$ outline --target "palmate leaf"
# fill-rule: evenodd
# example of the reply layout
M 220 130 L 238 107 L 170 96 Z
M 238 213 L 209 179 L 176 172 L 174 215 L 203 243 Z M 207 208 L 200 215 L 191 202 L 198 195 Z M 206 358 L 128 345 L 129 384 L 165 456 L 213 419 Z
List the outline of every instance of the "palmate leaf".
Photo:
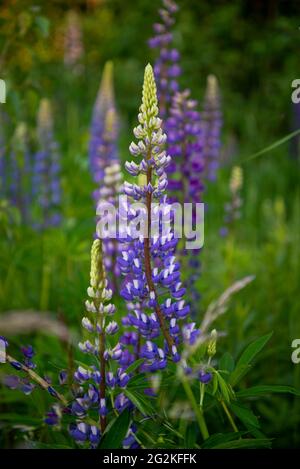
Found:
M 239 398 L 252 398 L 269 394 L 278 393 L 288 394 L 292 394 L 298 396 L 300 396 L 300 391 L 292 387 L 283 385 L 259 385 L 247 389 L 238 391 L 235 395 Z
M 236 385 L 240 380 L 249 370 L 251 366 L 251 363 L 255 357 L 264 347 L 270 339 L 273 333 L 272 332 L 257 339 L 248 345 L 240 357 L 235 368 L 231 374 L 229 381 L 232 386 Z
M 128 409 L 125 409 L 114 421 L 109 427 L 101 439 L 100 443 L 99 448 L 104 449 L 117 449 L 122 447 L 122 443 L 128 431 L 130 422 L 130 413 Z

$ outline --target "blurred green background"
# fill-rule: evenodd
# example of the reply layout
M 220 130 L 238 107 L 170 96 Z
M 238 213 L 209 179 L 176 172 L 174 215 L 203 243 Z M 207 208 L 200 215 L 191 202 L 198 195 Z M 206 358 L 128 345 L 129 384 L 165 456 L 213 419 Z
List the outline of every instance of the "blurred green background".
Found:
M 299 293 L 300 225 L 299 160 L 298 138 L 293 139 L 256 159 L 244 161 L 252 154 L 275 142 L 300 126 L 296 111 L 291 101 L 291 82 L 299 77 L 300 5 L 298 1 L 260 0 L 253 1 L 179 0 L 180 9 L 175 27 L 175 42 L 182 55 L 182 86 L 190 88 L 193 96 L 202 102 L 207 74 L 214 73 L 220 82 L 224 118 L 222 164 L 217 181 L 206 188 L 205 199 L 208 207 L 205 222 L 205 245 L 202 255 L 202 274 L 197 284 L 202 297 L 199 307 L 199 321 L 208 304 L 236 280 L 253 273 L 256 280 L 233 300 L 229 312 L 216 324 L 217 328 L 227 332 L 219 347 L 236 355 L 251 339 L 273 330 L 271 343 L 249 376 L 250 384 L 291 384 L 300 390 L 300 366 L 291 362 L 291 341 L 300 337 L 300 297 Z M 115 67 L 115 84 L 117 105 L 121 118 L 120 154 L 123 162 L 127 159 L 132 127 L 139 104 L 143 70 L 146 63 L 154 60 L 153 52 L 148 49 L 147 40 L 152 34 L 152 23 L 157 21 L 160 0 L 103 0 L 38 2 L 10 0 L 1 2 L 0 19 L 0 76 L 7 83 L 7 103 L 0 106 L 9 117 L 10 123 L 6 132 L 6 145 L 10 146 L 15 126 L 24 120 L 33 134 L 40 98 L 47 97 L 53 102 L 56 136 L 61 148 L 63 172 L 63 226 L 58 229 L 50 229 L 41 235 L 20 224 L 18 214 L 12 210 L 14 224 L 8 223 L 2 212 L 0 224 L 0 308 L 2 312 L 30 309 L 52 311 L 78 333 L 89 276 L 89 252 L 94 226 L 94 209 L 91 197 L 93 185 L 89 172 L 87 151 L 92 110 L 105 61 L 113 59 Z M 255 405 L 262 416 L 265 434 L 274 438 L 274 447 L 297 447 L 300 443 L 300 404 L 293 397 L 275 396 L 271 400 L 260 399 Z M 244 174 L 242 218 L 234 225 L 227 238 L 221 238 L 218 234 L 223 222 L 224 204 L 229 198 L 229 179 L 232 165 L 242 165 Z M 80 20 L 83 53 L 77 72 L 64 66 L 64 33 L 69 9 L 77 11 Z M 33 403 L 19 395 L 0 389 L 1 420 L 9 422 L 7 415 L 33 408 Z M 39 352 L 40 360 L 46 362 L 55 348 L 60 349 L 61 345 L 46 336 L 35 336 L 31 338 Z M 0 436 L 1 446 L 12 437 L 7 428 Z

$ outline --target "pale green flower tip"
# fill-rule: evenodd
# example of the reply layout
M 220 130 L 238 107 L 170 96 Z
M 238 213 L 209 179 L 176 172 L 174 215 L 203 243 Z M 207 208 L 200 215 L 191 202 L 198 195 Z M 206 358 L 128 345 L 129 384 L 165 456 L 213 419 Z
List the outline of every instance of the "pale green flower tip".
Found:
M 216 329 L 213 329 L 211 332 L 211 338 L 208 344 L 207 353 L 209 357 L 213 357 L 216 353 L 217 336 L 217 332 Z
M 145 68 L 145 75 L 149 75 L 152 74 L 153 76 L 153 69 L 150 63 L 148 63 Z
M 105 276 L 102 259 L 102 242 L 99 238 L 93 241 L 93 242 L 91 250 L 91 265 L 90 280 L 91 286 L 96 287 L 98 286 Z
M 144 76 L 143 93 L 143 98 L 142 103 L 144 107 L 144 111 L 149 112 L 153 111 L 152 107 L 157 105 L 157 92 L 153 69 L 150 63 L 149 62 L 145 68 Z
M 100 85 L 96 101 L 96 107 L 99 112 L 107 112 L 108 107 L 114 107 L 115 103 L 114 102 L 114 89 L 113 82 L 114 68 L 112 60 L 105 63 L 103 71 Z

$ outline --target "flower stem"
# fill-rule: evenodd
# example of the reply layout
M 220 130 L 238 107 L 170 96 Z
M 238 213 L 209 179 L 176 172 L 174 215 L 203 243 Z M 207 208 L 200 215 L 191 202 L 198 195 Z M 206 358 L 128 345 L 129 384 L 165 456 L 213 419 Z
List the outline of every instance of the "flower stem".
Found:
M 185 391 L 187 396 L 194 411 L 196 416 L 200 431 L 204 440 L 208 439 L 209 438 L 209 434 L 204 416 L 203 411 L 198 405 L 195 398 L 189 383 L 187 379 L 186 379 L 183 375 L 181 379 Z
M 152 279 L 152 272 L 151 259 L 150 246 L 151 224 L 151 210 L 152 194 L 149 192 L 147 192 L 146 197 L 146 203 L 148 220 L 147 227 L 147 235 L 144 239 L 144 251 L 145 269 L 145 273 L 148 286 L 150 292 L 154 292 L 156 300 L 155 312 L 156 312 L 162 332 L 166 341 L 168 345 L 169 351 L 171 354 L 174 342 L 170 334 L 168 329 L 162 312 L 157 300 L 157 294 L 154 283 Z M 147 185 L 151 183 L 152 177 L 152 170 L 150 166 L 147 171 Z M 149 155 L 151 152 L 149 150 Z
M 105 379 L 105 360 L 104 356 L 105 346 L 105 336 L 103 326 L 103 320 L 102 322 L 101 331 L 99 335 L 99 350 L 100 372 L 100 377 L 101 375 L 99 392 L 100 396 L 100 399 L 105 399 L 106 390 Z M 100 426 L 102 434 L 105 431 L 107 422 L 106 421 L 106 416 L 100 416 Z
M 230 423 L 235 433 L 239 431 L 237 427 L 229 410 L 226 404 L 223 400 L 220 400 L 221 404 Z
M 29 368 L 25 365 L 19 362 L 11 356 L 7 354 L 6 358 L 9 363 L 17 363 L 21 366 L 20 370 L 26 373 L 30 378 L 41 386 L 46 391 L 51 393 L 51 395 L 56 398 L 60 401 L 67 407 L 68 403 L 64 396 L 57 392 L 53 387 L 49 385 L 49 383 L 30 368 Z M 51 391 L 51 392 L 49 390 L 50 387 Z

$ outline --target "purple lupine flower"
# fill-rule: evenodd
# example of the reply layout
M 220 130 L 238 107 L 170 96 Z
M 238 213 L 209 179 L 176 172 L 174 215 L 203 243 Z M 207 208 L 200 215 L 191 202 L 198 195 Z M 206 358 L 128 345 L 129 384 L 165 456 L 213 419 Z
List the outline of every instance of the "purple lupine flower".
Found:
M 118 388 L 123 389 L 127 386 L 130 377 L 124 369 L 120 368 L 118 362 L 122 354 L 124 346 L 111 339 L 118 330 L 118 325 L 112 318 L 116 307 L 111 303 L 112 291 L 109 287 L 102 256 L 102 243 L 100 239 L 96 239 L 93 243 L 91 253 L 90 285 L 87 290 L 89 298 L 85 304 L 88 317 L 82 318 L 82 326 L 87 332 L 89 338 L 79 344 L 79 349 L 83 352 L 98 357 L 99 367 L 93 366 L 87 368 L 81 364 L 74 373 L 74 380 L 80 385 L 70 409 L 77 423 L 70 426 L 70 433 L 77 442 L 84 442 L 89 441 L 92 447 L 96 447 L 100 439 L 100 429 L 102 434 L 106 427 L 106 423 L 110 410 L 108 396 L 111 390 Z M 83 425 L 90 411 L 94 413 L 98 411 L 100 428 Z M 115 399 L 115 408 L 118 412 L 122 411 L 122 399 Z M 128 399 L 125 406 L 132 406 Z
M 116 162 L 105 167 L 103 181 L 99 190 L 94 192 L 94 195 L 97 200 L 97 212 L 99 219 L 102 212 L 106 213 L 106 208 L 109 204 L 110 207 L 116 207 L 117 203 L 118 197 L 122 190 L 123 177 L 121 171 L 120 163 Z M 107 233 L 102 233 L 100 237 L 103 241 L 103 252 L 104 264 L 107 272 L 109 272 L 110 284 L 114 291 L 117 291 L 118 287 L 118 279 L 120 275 L 120 270 L 117 261 L 118 254 L 120 249 L 120 243 L 115 235 L 111 236 L 110 229 L 118 224 L 118 218 L 115 212 L 112 214 L 110 210 L 106 216 L 107 222 Z M 97 230 L 97 236 L 99 236 L 98 229 Z
M 118 131 L 118 126 L 113 87 L 113 63 L 108 61 L 105 65 L 103 75 L 94 107 L 93 112 L 91 128 L 91 137 L 89 147 L 89 151 L 90 167 L 93 180 L 98 185 L 103 182 L 106 167 L 114 163 L 119 161 L 117 146 L 116 144 Z M 94 197 L 98 202 L 98 193 L 96 190 Z
M 33 347 L 30 345 L 26 346 L 28 347 L 22 346 L 24 347 L 21 347 L 22 354 L 24 355 L 24 363 L 28 368 L 32 368 L 32 369 L 36 367 L 32 360 L 35 354 Z
M 89 148 L 90 167 L 92 176 L 94 181 L 97 185 L 97 189 L 92 193 L 97 207 L 97 213 L 101 212 L 101 206 L 105 206 L 107 203 L 116 206 L 116 200 L 122 187 L 122 174 L 120 168 L 118 151 L 117 147 L 118 127 L 118 119 L 115 105 L 113 85 L 113 63 L 108 61 L 105 65 L 102 79 L 93 112 L 91 128 L 91 136 Z M 108 238 L 102 237 L 103 241 L 104 260 L 106 269 L 110 273 L 111 285 L 115 292 L 118 286 L 117 279 L 119 276 L 119 271 L 116 260 L 118 252 L 118 242 L 116 238 Z
M 200 115 L 197 109 L 198 104 L 196 100 L 191 99 L 189 89 L 183 92 L 179 92 L 174 95 L 165 128 L 168 135 L 168 151 L 172 158 L 171 163 L 167 169 L 169 180 L 168 188 L 172 200 L 181 202 L 181 204 L 187 202 L 195 204 L 202 202 L 202 194 L 204 189 L 203 178 L 204 163 L 202 147 L 202 133 Z M 199 277 L 201 264 L 199 258 L 199 250 L 185 250 L 181 253 L 186 256 L 191 273 L 189 277 L 188 284 L 192 313 L 195 314 L 200 297 L 200 295 L 195 285 L 196 281 Z M 195 223 L 195 210 L 192 213 L 192 222 Z
M 59 384 L 61 385 L 65 385 L 67 383 L 68 375 L 67 371 L 65 370 L 61 370 L 59 374 Z
M 58 145 L 54 138 L 52 114 L 50 102 L 46 99 L 42 99 L 40 105 L 38 116 L 38 124 L 37 133 L 39 149 L 35 155 L 35 159 L 33 179 L 33 189 L 34 195 L 37 201 L 38 209 L 38 216 L 37 227 L 42 228 L 59 225 L 61 220 L 60 206 L 61 202 L 60 160 L 60 157 Z
M 168 190 L 174 198 L 182 203 L 187 202 L 191 202 L 195 203 L 200 202 L 203 189 L 202 174 L 204 167 L 204 163 L 200 138 L 201 134 L 200 114 L 197 110 L 197 101 L 190 98 L 190 90 L 176 93 L 172 100 L 172 105 L 170 109 L 170 117 L 167 119 L 165 128 L 168 136 L 168 152 L 172 158 L 171 164 L 168 166 L 167 171 L 169 178 Z
M 83 71 L 83 66 L 81 62 L 84 51 L 83 47 L 82 34 L 80 20 L 78 13 L 74 10 L 70 10 L 67 14 L 66 19 L 66 24 L 64 38 L 64 62 L 65 66 L 69 69 L 75 74 L 80 75 Z
M 159 11 L 163 24 L 154 24 L 155 37 L 149 41 L 150 47 L 159 49 L 159 56 L 155 64 L 154 72 L 157 80 L 159 101 L 161 114 L 165 119 L 165 129 L 168 136 L 167 149 L 172 158 L 171 164 L 167 168 L 169 180 L 168 188 L 170 199 L 174 201 L 197 203 L 201 201 L 203 187 L 203 176 L 204 162 L 202 150 L 202 132 L 197 100 L 190 99 L 190 92 L 186 90 L 180 93 L 177 78 L 181 72 L 178 62 L 180 58 L 177 50 L 172 48 L 173 36 L 171 29 L 174 22 L 174 14 L 179 7 L 172 1 L 163 1 L 164 8 Z M 199 277 L 200 262 L 197 258 L 198 267 L 194 266 L 189 289 L 192 300 L 192 307 L 193 313 L 200 297 L 195 285 L 195 280 Z M 197 254 L 193 251 L 193 257 Z
M 58 404 L 54 404 L 51 408 L 46 414 L 44 421 L 47 425 L 52 426 L 58 426 L 60 423 L 62 416 L 62 412 L 61 408 Z
M 1 127 L 0 134 L 0 198 L 6 198 L 6 181 L 7 177 L 6 166 L 7 164 L 5 156 L 5 141 L 3 132 L 2 121 L 2 115 L 0 114 L 1 119 L 0 123 Z
M 212 373 L 203 371 L 204 370 L 200 370 L 198 377 L 199 377 L 199 381 L 204 384 L 208 384 L 211 381 L 212 377 Z
M 22 392 L 26 395 L 30 395 L 35 388 L 35 385 L 29 381 L 29 379 L 25 377 L 23 378 L 13 375 L 7 375 L 9 376 L 5 376 L 3 381 L 5 385 L 9 388 L 14 390 L 18 390 Z M 16 367 L 16 369 L 20 370 L 21 369 Z
M 4 188 L 6 188 L 6 196 L 12 205 L 18 208 L 21 217 L 22 223 L 27 224 L 30 218 L 31 186 L 31 175 L 32 169 L 31 154 L 29 146 L 28 133 L 26 125 L 22 122 L 17 126 L 10 149 L 9 160 L 5 162 L 3 160 L 5 175 L 5 180 Z
M 130 426 L 125 438 L 122 443 L 123 448 L 126 449 L 136 449 L 140 448 L 140 446 L 135 437 L 135 433 L 137 432 L 137 427 L 133 422 Z
M 161 116 L 164 118 L 168 116 L 168 111 L 173 94 L 177 92 L 179 88 L 177 80 L 181 73 L 181 69 L 178 63 L 180 58 L 180 55 L 177 49 L 172 46 L 173 38 L 172 27 L 174 23 L 174 16 L 178 9 L 177 4 L 172 0 L 162 0 L 163 8 L 159 9 L 160 23 L 153 24 L 154 35 L 148 42 L 149 47 L 157 50 L 158 54 L 154 67 L 154 73 L 157 85 L 159 103 Z
M 210 181 L 215 181 L 217 172 L 219 166 L 221 142 L 222 115 L 221 110 L 219 86 L 217 79 L 214 75 L 209 75 L 207 79 L 207 85 L 202 116 L 202 133 L 203 155 L 205 166 L 205 177 Z
M 180 279 L 180 266 L 174 255 L 177 243 L 171 226 L 164 233 L 159 225 L 159 233 L 151 233 L 152 200 L 157 200 L 163 203 L 163 210 L 171 210 L 164 193 L 167 185 L 166 167 L 172 159 L 163 148 L 166 142 L 166 136 L 162 130 L 162 122 L 158 115 L 156 88 L 154 77 L 151 65 L 146 65 L 143 89 L 143 97 L 138 118 L 140 124 L 134 130 L 134 134 L 139 141 L 138 144 L 132 142 L 129 149 L 134 157 L 142 156 L 140 163 L 128 162 L 124 165 L 129 173 L 138 177 L 141 184 L 124 182 L 124 193 L 133 200 L 144 203 L 144 208 L 136 209 L 127 200 L 123 208 L 128 220 L 140 213 L 147 213 L 148 226 L 146 236 L 139 236 L 136 240 L 131 230 L 121 240 L 125 243 L 118 261 L 121 271 L 125 276 L 125 280 L 122 286 L 121 295 L 127 302 L 129 312 L 123 323 L 136 329 L 139 336 L 138 343 L 138 356 L 145 358 L 145 362 L 140 367 L 141 371 L 154 371 L 165 368 L 167 364 L 167 356 L 171 357 L 176 363 L 180 357 L 177 348 L 181 341 L 181 327 L 177 327 L 177 320 L 180 324 L 189 316 L 189 307 L 183 299 L 185 292 Z M 164 340 L 164 346 L 160 346 L 153 340 L 161 336 Z M 125 342 L 133 338 L 128 336 L 120 339 Z

